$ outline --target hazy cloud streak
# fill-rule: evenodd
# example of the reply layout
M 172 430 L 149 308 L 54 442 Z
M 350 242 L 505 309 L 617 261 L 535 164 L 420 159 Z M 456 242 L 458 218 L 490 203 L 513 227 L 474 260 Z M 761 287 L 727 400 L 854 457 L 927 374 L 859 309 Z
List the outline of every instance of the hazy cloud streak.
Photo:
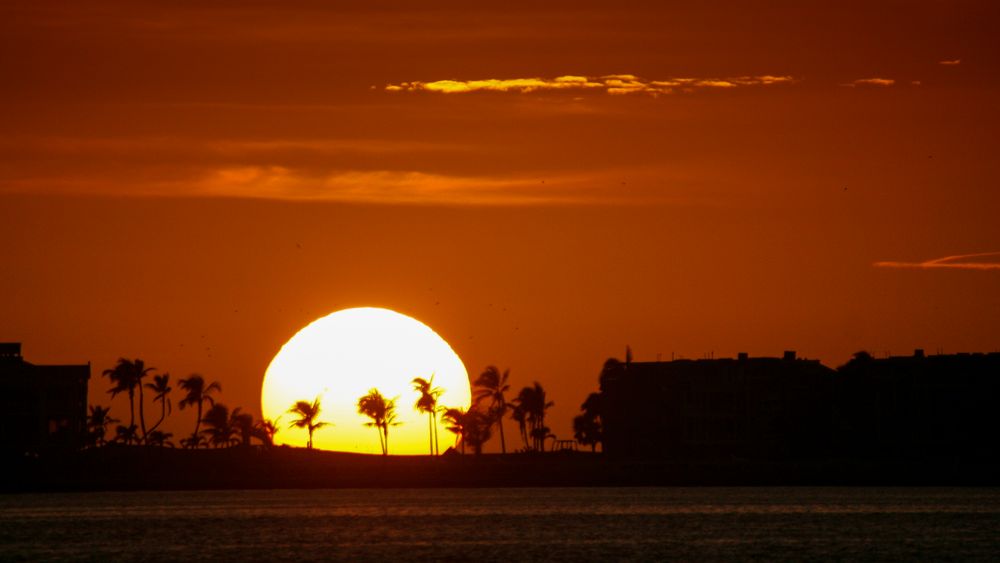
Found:
M 877 77 L 858 79 L 850 83 L 845 85 L 850 87 L 861 86 L 868 86 L 887 87 L 895 85 L 897 80 Z
M 614 74 L 597 77 L 566 75 L 553 78 L 524 78 L 502 79 L 417 81 L 386 85 L 385 90 L 390 92 L 415 91 L 425 91 L 449 94 L 457 94 L 483 91 L 525 93 L 541 91 L 598 91 L 613 95 L 630 94 L 641 94 L 658 95 L 679 92 L 687 93 L 707 89 L 728 89 L 753 86 L 763 86 L 794 83 L 794 77 L 769 75 L 722 78 L 672 78 L 661 80 L 651 80 L 628 74 Z
M 1000 252 L 981 253 L 948 256 L 920 262 L 909 262 L 887 261 L 876 262 L 872 265 L 881 268 L 931 269 L 993 270 L 1000 270 Z M 977 258 L 993 258 L 993 260 L 979 261 L 968 261 Z

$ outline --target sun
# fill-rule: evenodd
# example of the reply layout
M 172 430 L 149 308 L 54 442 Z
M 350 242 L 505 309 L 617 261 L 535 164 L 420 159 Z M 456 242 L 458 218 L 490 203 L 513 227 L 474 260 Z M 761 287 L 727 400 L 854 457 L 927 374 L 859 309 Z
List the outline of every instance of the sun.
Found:
M 433 385 L 442 390 L 438 406 L 468 408 L 472 399 L 468 374 L 462 361 L 445 340 L 420 321 L 388 309 L 367 307 L 341 310 L 312 322 L 286 342 L 267 368 L 262 388 L 262 412 L 264 417 L 278 422 L 274 443 L 305 447 L 308 437 L 307 430 L 289 427 L 294 417 L 286 411 L 297 401 L 320 398 L 321 412 L 318 419 L 331 424 L 315 431 L 313 448 L 360 453 L 381 453 L 377 431 L 364 425 L 371 419 L 357 413 L 357 400 L 375 387 L 388 399 L 395 399 L 398 426 L 391 427 L 389 433 L 389 454 L 430 454 L 430 420 L 428 415 L 417 411 L 414 406 L 419 396 L 412 386 L 413 378 L 433 379 Z M 440 451 L 454 444 L 455 437 L 438 418 Z

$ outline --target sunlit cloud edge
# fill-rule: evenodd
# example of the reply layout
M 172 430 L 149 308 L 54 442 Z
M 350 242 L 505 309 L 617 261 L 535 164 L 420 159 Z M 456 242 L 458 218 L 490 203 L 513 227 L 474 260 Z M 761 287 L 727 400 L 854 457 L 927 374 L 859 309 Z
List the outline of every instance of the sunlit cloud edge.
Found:
M 974 262 L 966 261 L 971 258 L 980 258 L 995 257 L 1000 259 L 1000 252 L 979 253 L 947 256 L 919 262 L 885 261 L 875 262 L 873 266 L 879 268 L 914 269 L 950 269 L 987 271 L 992 270 L 1000 270 L 1000 261 Z
M 677 93 L 686 93 L 709 89 L 732 89 L 746 87 L 778 85 L 796 83 L 797 79 L 791 76 L 777 75 L 764 75 L 717 78 L 702 78 L 678 77 L 654 80 L 631 74 L 612 74 L 599 76 L 564 75 L 552 78 L 534 77 L 522 78 L 461 80 L 449 79 L 430 81 L 415 81 L 386 84 L 383 89 L 388 92 L 411 92 L 422 91 L 446 94 L 461 94 L 479 92 L 527 93 L 549 91 L 590 91 L 601 92 L 611 95 L 644 94 L 656 96 Z

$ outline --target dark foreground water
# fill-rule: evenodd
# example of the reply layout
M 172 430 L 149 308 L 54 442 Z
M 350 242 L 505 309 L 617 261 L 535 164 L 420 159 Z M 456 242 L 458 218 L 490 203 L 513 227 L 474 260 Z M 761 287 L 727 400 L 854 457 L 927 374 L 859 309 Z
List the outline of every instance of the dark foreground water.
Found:
M 1000 490 L 964 489 L 763 488 L 576 488 L 540 489 L 307 490 L 43 494 L 0 496 L 0 560 L 251 560 L 274 561 L 410 559 L 515 561 L 526 559 L 564 560 L 759 559 L 767 560 L 840 559 L 997 560 L 1000 556 Z

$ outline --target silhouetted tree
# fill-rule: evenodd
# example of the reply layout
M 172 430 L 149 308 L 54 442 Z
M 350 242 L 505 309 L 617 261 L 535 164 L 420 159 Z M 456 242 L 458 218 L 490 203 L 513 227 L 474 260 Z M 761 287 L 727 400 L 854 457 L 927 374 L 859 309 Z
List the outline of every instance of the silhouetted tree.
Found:
M 147 368 L 141 359 L 130 360 L 126 358 L 120 358 L 114 368 L 104 370 L 101 374 L 109 378 L 113 385 L 109 392 L 113 398 L 122 392 L 127 392 L 130 404 L 130 421 L 129 428 L 135 426 L 135 389 L 139 388 L 139 412 L 143 439 L 146 433 L 144 418 L 142 383 L 143 378 L 156 369 L 151 367 Z M 140 438 L 136 431 L 126 433 L 131 441 L 139 442 Z
M 206 385 L 204 378 L 198 374 L 192 374 L 189 378 L 179 380 L 180 388 L 186 392 L 185 396 L 178 404 L 182 410 L 187 406 L 195 406 L 197 410 L 196 425 L 192 437 L 200 436 L 199 430 L 202 419 L 203 405 L 207 401 L 210 405 L 214 405 L 214 400 L 211 396 L 213 392 L 221 392 L 221 387 L 219 383 L 214 381 Z M 196 448 L 198 443 L 197 439 L 190 441 L 186 440 L 181 443 L 191 443 L 196 444 L 191 448 Z
M 539 426 L 532 429 L 531 434 L 532 440 L 534 441 L 537 451 L 545 451 L 545 440 L 549 438 L 555 438 L 555 436 L 547 426 Z
M 150 430 L 146 440 L 147 445 L 162 447 L 168 447 L 173 448 L 175 447 L 173 443 L 170 439 L 173 435 L 172 433 L 164 432 L 157 430 Z
M 273 446 L 274 435 L 278 432 L 277 424 L 278 420 L 272 421 L 268 419 L 263 419 L 256 422 L 253 427 L 252 436 L 261 441 L 265 446 L 269 447 Z
M 490 414 L 473 407 L 468 410 L 453 408 L 447 409 L 442 418 L 446 422 L 448 430 L 456 434 L 456 439 L 461 439 L 461 450 L 464 455 L 466 443 L 473 448 L 474 453 L 478 455 L 482 453 L 483 446 L 490 438 L 494 421 Z
M 598 393 L 591 393 L 581 406 L 582 413 L 574 418 L 573 422 L 574 436 L 579 443 L 591 446 L 592 451 L 596 451 L 596 445 L 602 442 L 603 438 L 600 408 L 600 402 L 601 398 Z
M 843 366 L 837 369 L 852 369 L 874 361 L 875 359 L 869 351 L 862 350 L 853 354 L 851 359 Z
M 358 413 L 368 417 L 373 421 L 364 424 L 369 427 L 374 427 L 378 432 L 382 454 L 387 456 L 389 451 L 388 442 L 389 428 L 401 424 L 396 422 L 395 399 L 386 399 L 377 389 L 373 388 L 358 400 Z
M 136 425 L 133 424 L 128 426 L 120 425 L 116 426 L 116 436 L 114 440 L 115 443 L 126 444 L 130 444 L 138 441 L 138 437 L 137 433 L 138 429 Z
M 427 413 L 429 417 L 429 426 L 430 454 L 435 455 L 439 453 L 438 446 L 437 426 L 436 422 L 438 409 L 437 404 L 438 399 L 443 392 L 442 389 L 433 387 L 434 374 L 432 374 L 429 381 L 419 377 L 412 379 L 414 390 L 421 394 L 415 404 L 415 409 L 419 412 Z
M 106 444 L 107 427 L 120 421 L 109 416 L 110 408 L 105 408 L 99 405 L 91 405 L 89 408 L 89 414 L 87 419 L 88 437 L 88 443 L 93 446 L 102 446 Z
M 503 420 L 508 411 L 509 407 L 504 394 L 509 390 L 508 380 L 509 376 L 509 368 L 501 373 L 497 367 L 490 365 L 482 372 L 473 384 L 477 389 L 475 396 L 475 403 L 486 400 L 490 401 L 488 413 L 499 427 L 502 453 L 506 453 Z
M 465 410 L 458 408 L 444 408 L 442 416 L 442 420 L 446 425 L 447 430 L 455 434 L 455 445 L 458 446 L 464 432 Z M 465 443 L 463 439 L 461 442 L 461 450 L 464 455 L 465 452 Z
M 208 445 L 204 437 L 199 433 L 194 433 L 186 438 L 181 439 L 181 446 L 188 449 L 196 449 L 200 447 Z
M 242 412 L 240 408 L 235 408 L 232 413 L 230 418 L 230 422 L 234 430 L 240 437 L 241 446 L 250 446 L 251 438 L 255 427 L 253 414 Z
M 234 430 L 228 407 L 221 403 L 215 403 L 205 414 L 202 420 L 206 427 L 202 432 L 207 437 L 209 442 L 215 447 L 231 446 L 236 440 L 234 437 Z
M 527 418 L 528 414 L 524 406 L 515 398 L 511 403 L 511 419 L 518 423 L 519 432 L 523 443 L 524 450 L 529 450 L 530 448 L 527 425 Z
M 313 437 L 314 431 L 328 425 L 329 423 L 316 420 L 321 410 L 320 398 L 316 397 L 312 403 L 305 401 L 298 401 L 290 408 L 288 412 L 299 417 L 291 423 L 289 427 L 307 428 L 308 436 L 307 448 L 312 450 L 313 444 Z
M 149 429 L 150 433 L 156 430 L 165 419 L 168 414 L 172 413 L 172 405 L 168 395 L 172 390 L 170 383 L 170 375 L 167 373 L 153 376 L 153 383 L 148 383 L 144 386 L 155 393 L 153 402 L 161 402 L 161 416 L 153 426 Z
M 548 435 L 538 431 L 545 426 L 545 418 L 547 409 L 553 406 L 554 402 L 548 401 L 544 388 L 537 381 L 531 386 L 522 388 L 514 400 L 515 406 L 523 409 L 526 414 L 527 422 L 530 429 L 528 433 L 532 440 L 532 449 L 539 451 L 544 451 L 544 438 Z

